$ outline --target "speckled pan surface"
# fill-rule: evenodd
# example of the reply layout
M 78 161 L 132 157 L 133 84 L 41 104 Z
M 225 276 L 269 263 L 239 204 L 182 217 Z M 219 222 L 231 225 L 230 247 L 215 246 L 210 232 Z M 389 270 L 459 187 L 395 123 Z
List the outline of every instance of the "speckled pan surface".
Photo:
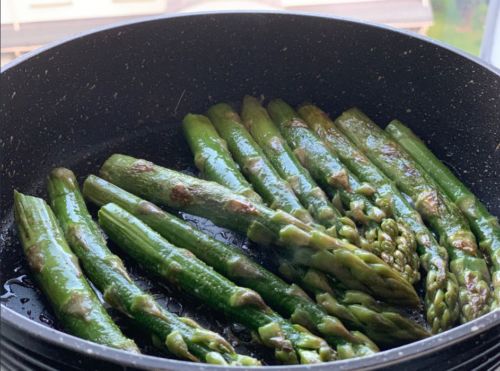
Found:
M 187 111 L 202 112 L 212 103 L 220 101 L 236 102 L 246 93 L 282 98 L 296 105 L 306 99 L 317 103 L 334 116 L 355 104 L 382 125 L 397 117 L 415 130 L 441 159 L 451 166 L 496 215 L 500 215 L 500 76 L 494 70 L 458 53 L 417 37 L 383 27 L 339 19 L 300 15 L 261 13 L 234 13 L 230 14 L 204 14 L 155 18 L 128 23 L 79 36 L 24 57 L 2 70 L 1 111 L 0 267 L 2 290 L 2 348 L 16 361 L 31 365 L 38 362 L 90 369 L 104 366 L 179 369 L 201 369 L 210 367 L 146 356 L 136 356 L 85 342 L 55 330 L 52 316 L 39 292 L 32 286 L 12 226 L 12 189 L 45 196 L 45 176 L 54 165 L 72 167 L 81 177 L 95 172 L 106 157 L 117 151 L 148 159 L 171 167 L 190 170 L 191 157 L 180 132 L 179 121 Z M 345 369 L 380 367 L 418 369 L 438 369 L 468 361 L 469 369 L 498 353 L 500 314 L 496 312 L 435 337 L 360 360 L 336 362 L 335 366 Z M 134 277 L 158 295 L 171 310 L 189 314 L 200 310 L 191 301 L 174 301 L 164 287 L 157 287 L 132 266 Z M 195 220 L 202 227 L 244 248 L 247 243 L 237 236 Z M 223 320 L 207 310 L 201 321 L 222 329 L 229 326 Z M 325 369 L 332 366 L 320 365 L 316 369 Z

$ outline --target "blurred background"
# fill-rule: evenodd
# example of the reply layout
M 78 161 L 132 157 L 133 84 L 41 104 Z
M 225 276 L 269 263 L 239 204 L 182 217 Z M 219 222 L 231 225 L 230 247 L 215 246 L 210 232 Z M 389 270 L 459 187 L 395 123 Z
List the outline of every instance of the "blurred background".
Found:
M 241 0 L 50 0 L 1 0 L 1 64 L 3 65 L 20 55 L 48 43 L 91 28 L 135 17 L 186 12 L 232 10 L 270 10 L 310 12 L 349 17 L 383 23 L 396 27 L 413 31 L 440 40 L 486 60 L 500 68 L 500 0 Z

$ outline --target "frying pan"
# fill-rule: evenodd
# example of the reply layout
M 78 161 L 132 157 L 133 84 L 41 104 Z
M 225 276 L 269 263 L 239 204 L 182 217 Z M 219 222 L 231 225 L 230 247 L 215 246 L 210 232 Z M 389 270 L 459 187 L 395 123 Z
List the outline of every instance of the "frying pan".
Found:
M 159 358 L 137 331 L 120 316 L 115 316 L 126 333 L 135 336 L 149 355 L 134 355 L 87 342 L 61 332 L 46 302 L 31 280 L 12 223 L 12 192 L 14 188 L 30 194 L 45 196 L 45 176 L 55 166 L 65 166 L 73 169 L 82 179 L 89 173 L 96 173 L 103 160 L 116 151 L 148 159 L 168 167 L 192 172 L 192 158 L 180 132 L 179 120 L 188 112 L 204 112 L 210 104 L 222 101 L 237 103 L 244 94 L 280 97 L 295 105 L 309 99 L 335 116 L 355 104 L 382 126 L 395 116 L 407 124 L 426 141 L 437 156 L 446 161 L 496 216 L 500 214 L 499 170 L 500 76 L 496 70 L 469 56 L 418 36 L 389 28 L 351 20 L 309 15 L 270 13 L 207 13 L 169 17 L 149 18 L 100 29 L 65 40 L 17 59 L 1 72 L 1 123 L 0 266 L 2 290 L 2 365 L 7 368 L 92 369 L 98 368 L 213 369 L 217 367 Z M 499 360 L 500 315 L 499 310 L 434 337 L 362 359 L 336 362 L 338 369 L 369 369 L 377 367 L 396 369 L 493 368 Z M 125 260 L 134 278 L 172 311 L 193 316 L 200 322 L 232 339 L 240 338 L 238 349 L 271 360 L 268 354 L 261 353 L 245 340 L 245 331 L 191 299 L 153 281 L 132 263 Z M 273 267 L 256 246 L 251 246 L 240 236 L 214 226 L 204 219 L 181 215 L 202 229 L 239 246 L 267 266 Z M 332 369 L 333 364 L 309 367 L 316 370 Z M 272 369 L 306 369 L 302 366 L 279 366 Z

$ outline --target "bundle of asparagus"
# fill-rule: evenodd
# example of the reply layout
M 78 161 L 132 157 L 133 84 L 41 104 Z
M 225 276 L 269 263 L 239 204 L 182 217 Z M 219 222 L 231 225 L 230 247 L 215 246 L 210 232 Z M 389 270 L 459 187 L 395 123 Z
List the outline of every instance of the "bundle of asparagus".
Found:
M 462 323 L 469 321 L 486 313 L 490 310 L 490 277 L 486 263 L 477 247 L 475 237 L 470 230 L 466 220 L 456 205 L 444 194 L 426 172 L 386 133 L 372 122 L 369 118 L 357 109 L 351 109 L 343 113 L 344 118 L 337 121 L 338 127 L 390 178 L 395 182 L 400 189 L 411 197 L 418 212 L 438 233 L 442 244 L 447 248 L 450 259 L 450 269 L 457 278 L 459 286 L 459 298 L 461 310 L 460 319 Z
M 438 244 L 432 234 L 423 223 L 420 216 L 403 196 L 392 181 L 361 152 L 334 124 L 325 113 L 317 107 L 310 104 L 304 104 L 298 110 L 300 115 L 333 152 L 335 151 L 344 164 L 362 180 L 367 182 L 376 187 L 379 194 L 391 200 L 391 206 L 396 219 L 402 221 L 411 228 L 416 237 L 422 267 L 426 270 L 425 287 L 425 299 L 427 319 L 434 333 L 440 332 L 452 327 L 458 318 L 459 313 L 458 294 L 458 288 L 455 275 L 448 270 L 448 258 L 445 248 Z M 336 119 L 339 123 L 348 118 L 345 114 Z
M 392 210 L 388 196 L 380 193 L 378 189 L 371 184 L 360 182 L 355 175 L 351 173 L 321 139 L 309 129 L 307 125 L 290 106 L 283 101 L 278 99 L 270 102 L 268 106 L 269 113 L 303 165 L 308 169 L 313 177 L 333 196 L 337 191 L 348 210 L 347 215 L 353 216 L 356 220 L 366 224 L 368 229 L 364 235 L 368 240 L 362 247 L 375 253 L 390 265 L 399 271 L 409 282 L 413 283 L 419 280 L 419 262 L 415 251 L 416 247 L 414 234 L 402 220 L 397 222 L 387 216 L 392 215 Z M 374 198 L 374 202 L 370 201 L 370 197 Z M 378 206 L 383 207 L 383 212 Z
M 248 136 L 254 148 L 259 149 L 259 146 L 277 171 L 280 175 L 290 186 L 298 196 L 300 200 L 311 213 L 317 222 L 328 228 L 333 227 L 335 232 L 334 237 L 338 234 L 355 243 L 359 241 L 359 235 L 355 225 L 349 218 L 342 218 L 338 210 L 333 207 L 326 195 L 297 160 L 286 143 L 281 137 L 266 111 L 254 97 L 245 96 L 243 100 L 242 113 L 244 128 L 241 124 L 238 115 L 227 106 L 213 106 L 209 111 L 214 124 L 221 135 L 227 140 L 234 138 L 234 134 L 221 130 L 224 124 L 236 128 L 240 128 L 240 132 Z M 224 107 L 227 111 L 225 115 L 232 112 L 233 121 L 224 121 L 224 111 L 215 116 L 215 111 Z M 232 154 L 238 150 L 238 142 L 231 147 Z M 251 141 L 252 136 L 255 141 Z
M 383 219 L 387 217 L 388 210 L 385 200 L 378 198 L 376 206 L 370 199 L 377 191 L 369 184 L 359 182 L 314 134 L 308 129 L 306 125 L 289 105 L 277 98 L 268 104 L 268 111 L 271 117 L 303 166 L 308 169 L 313 178 L 332 196 L 338 194 L 347 209 L 347 215 L 351 216 L 357 221 L 364 224 L 381 223 Z
M 346 289 L 337 282 L 329 278 L 323 273 L 311 268 L 307 269 L 291 264 L 287 260 L 282 260 L 279 269 L 282 274 L 300 285 L 315 296 L 316 300 L 327 312 L 340 318 L 352 328 L 361 329 L 373 340 L 382 346 L 389 347 L 393 346 L 392 338 L 397 338 L 400 344 L 411 342 L 429 336 L 427 330 L 417 324 L 412 320 L 401 314 L 397 309 L 375 300 L 369 295 L 360 291 Z
M 244 183 L 248 184 L 234 163 L 225 143 L 228 142 L 232 152 L 236 145 L 239 149 L 235 156 L 240 159 L 240 166 L 255 188 L 273 209 L 281 209 L 289 213 L 305 223 L 312 223 L 312 218 L 308 211 L 303 207 L 291 188 L 277 173 L 270 165 L 267 160 L 260 151 L 256 151 L 250 140 L 239 132 L 235 137 L 224 140 L 220 138 L 212 124 L 206 116 L 189 114 L 184 118 L 183 125 L 184 132 L 195 158 L 195 163 L 206 178 L 227 186 L 239 194 L 246 196 L 241 190 Z M 254 197 L 246 197 L 255 202 L 262 202 L 262 199 Z M 228 174 L 233 175 L 234 179 L 230 179 Z M 205 171 L 208 167 L 212 171 Z M 214 157 L 218 161 L 213 161 Z
M 195 155 L 194 162 L 197 167 L 206 178 L 226 184 L 229 184 L 235 192 L 242 195 L 255 202 L 262 202 L 261 198 L 238 170 L 228 166 L 232 161 L 225 142 L 218 136 L 209 120 L 204 116 L 200 115 L 188 114 L 183 121 L 183 129 L 189 145 L 192 151 Z M 299 204 L 293 198 L 289 201 L 292 209 Z M 197 133 L 191 136 L 190 133 Z
M 440 186 L 446 194 L 460 209 L 467 218 L 471 226 L 473 231 L 479 240 L 479 245 L 486 253 L 489 257 L 491 262 L 490 269 L 494 291 L 494 299 L 492 303 L 492 309 L 500 308 L 500 226 L 497 218 L 491 215 L 486 208 L 474 195 L 444 164 L 440 162 L 421 140 L 399 121 L 394 120 L 385 128 L 389 135 L 403 147 Z
M 274 350 L 275 358 L 282 363 L 317 363 L 369 355 L 378 351 L 377 345 L 387 348 L 425 338 L 430 332 L 405 315 L 403 308 L 419 308 L 420 300 L 412 285 L 420 279 L 419 264 L 424 268 L 426 317 L 433 334 L 453 327 L 458 319 L 464 323 L 500 307 L 500 229 L 498 222 L 465 186 L 430 151 L 409 129 L 395 119 L 384 131 L 357 109 L 348 110 L 334 121 L 316 106 L 304 103 L 296 112 L 281 99 L 270 101 L 267 111 L 255 97 L 243 98 L 242 119 L 232 107 L 223 103 L 212 106 L 205 115 L 187 114 L 182 127 L 204 180 L 124 155 L 113 154 L 101 167 L 101 178 L 89 175 L 82 190 L 86 198 L 99 207 L 99 223 L 113 241 L 143 268 L 251 330 L 256 340 Z M 259 366 L 260 360 L 236 353 L 232 345 L 218 334 L 203 328 L 191 319 L 168 312 L 131 280 L 121 259 L 109 250 L 100 229 L 89 214 L 73 172 L 60 167 L 50 173 L 48 187 L 52 209 L 41 199 L 14 192 L 14 213 L 20 239 L 31 270 L 65 329 L 79 337 L 113 347 L 139 353 L 136 343 L 125 336 L 109 316 L 79 268 L 79 259 L 89 280 L 102 292 L 105 301 L 137 323 L 159 346 L 181 359 L 224 365 Z M 236 247 L 219 241 L 156 206 L 153 202 L 207 218 L 217 224 L 245 234 L 251 240 L 267 247 L 265 251 L 278 263 L 280 277 L 255 262 Z M 439 235 L 438 242 L 424 221 Z
M 57 317 L 69 332 L 84 339 L 116 348 L 138 353 L 138 349 L 135 342 L 125 337 L 109 316 L 83 276 L 76 256 L 72 253 L 65 240 L 62 232 L 52 211 L 43 199 L 25 195 L 15 191 L 14 196 L 14 212 L 19 235 L 28 263 L 35 278 L 51 304 Z
M 258 153 L 259 149 L 256 143 L 252 141 L 245 129 L 240 122 L 239 117 L 227 104 L 220 104 L 210 108 L 209 113 L 218 131 L 222 133 L 223 139 L 230 143 L 231 152 L 236 154 L 234 157 L 240 160 L 240 166 L 250 158 L 238 147 L 251 148 L 254 153 Z M 284 143 L 281 139 L 278 132 L 270 134 L 273 130 L 277 130 L 265 113 L 265 111 L 255 99 L 250 97 L 245 97 L 243 105 L 243 113 L 247 104 L 247 115 L 252 113 L 248 106 L 249 104 L 258 113 L 255 118 L 260 119 L 251 122 L 260 121 L 259 133 L 264 133 L 280 143 Z M 406 331 L 406 339 L 399 334 L 396 336 L 398 342 L 411 341 L 423 337 L 427 332 L 415 323 L 396 314 L 390 312 L 389 316 L 393 315 L 403 323 L 407 324 L 406 329 L 413 327 L 416 331 Z M 295 167 L 299 171 L 298 176 L 304 174 L 304 181 L 308 182 L 309 175 L 305 169 L 301 168 L 299 164 L 294 164 L 295 159 L 291 153 L 285 154 L 282 152 L 278 151 L 281 155 L 282 161 L 286 164 L 292 164 L 289 168 Z M 234 172 L 238 172 L 238 165 L 232 161 L 228 154 L 226 155 L 224 165 L 217 168 L 221 174 Z M 372 331 L 380 334 L 388 334 L 377 338 L 385 345 L 395 343 L 391 335 L 397 332 L 393 330 L 396 326 L 391 322 L 392 328 L 385 329 L 385 331 Z M 208 177 L 209 180 L 217 181 L 221 184 L 236 191 L 244 186 L 244 184 L 237 184 L 227 181 L 221 176 Z M 371 321 L 365 321 L 364 325 L 358 325 L 358 329 L 365 327 L 372 330 L 371 325 L 382 322 L 376 320 L 378 313 L 373 311 L 369 313 L 372 315 Z M 192 130 L 184 130 L 190 142 L 201 141 L 200 132 Z M 316 298 L 321 298 L 321 302 L 324 302 L 324 295 L 331 296 L 330 292 L 324 292 L 316 291 L 315 294 L 321 295 Z M 260 187 L 265 186 L 265 179 L 261 179 Z M 217 140 L 216 133 L 212 133 L 213 141 Z M 241 145 L 241 138 L 245 138 L 244 146 Z M 192 150 L 195 158 L 199 152 Z M 210 122 L 204 120 L 204 125 L 210 125 Z M 287 261 L 280 256 L 281 261 Z M 315 184 L 311 178 L 310 183 Z M 384 326 L 379 326 L 378 330 Z M 376 301 L 372 298 L 372 302 Z
M 364 338 L 362 334 L 349 332 L 338 319 L 328 315 L 310 300 L 304 292 L 297 285 L 290 285 L 246 256 L 233 246 L 221 242 L 194 228 L 184 221 L 162 210 L 153 204 L 129 193 L 110 183 L 95 176 L 89 176 L 84 183 L 84 193 L 86 198 L 100 206 L 110 203 L 115 203 L 135 216 L 152 228 L 170 242 L 182 248 L 186 248 L 207 264 L 211 266 L 218 272 L 239 285 L 250 288 L 259 293 L 268 304 L 293 322 L 302 325 L 312 331 L 320 334 L 331 346 L 337 346 L 338 357 L 342 359 L 369 354 L 377 350 L 375 346 Z M 399 338 L 389 333 L 386 340 L 393 345 L 400 343 Z
M 134 216 L 113 203 L 103 206 L 99 211 L 99 222 L 111 239 L 146 269 L 151 272 L 222 312 L 237 322 L 243 324 L 254 331 L 259 340 L 265 345 L 274 349 L 276 359 L 287 364 L 305 364 L 329 361 L 334 359 L 334 352 L 324 340 L 314 335 L 300 325 L 290 323 L 269 308 L 260 296 L 254 291 L 237 285 L 222 276 L 198 259 L 189 250 L 175 247 Z
M 103 178 L 127 190 L 151 201 L 205 217 L 220 225 L 235 229 L 244 233 L 255 242 L 265 244 L 276 244 L 282 246 L 284 251 L 288 251 L 291 259 L 301 264 L 313 267 L 334 275 L 349 288 L 360 289 L 388 302 L 401 305 L 418 306 L 420 301 L 414 289 L 409 282 L 392 269 L 374 254 L 363 250 L 345 241 L 330 236 L 302 222 L 281 210 L 275 211 L 236 194 L 229 189 L 216 183 L 203 180 L 172 170 L 161 167 L 147 161 L 123 155 L 116 154 L 107 159 L 99 172 Z
M 69 169 L 57 168 L 52 171 L 49 177 L 48 187 L 51 204 L 69 244 L 82 263 L 85 271 L 93 283 L 103 292 L 103 296 L 106 302 L 137 322 L 139 326 L 150 333 L 158 344 L 166 348 L 173 354 L 181 358 L 192 361 L 223 365 L 260 365 L 259 361 L 251 357 L 236 354 L 232 346 L 223 338 L 219 335 L 203 328 L 190 318 L 180 317 L 164 309 L 149 295 L 136 286 L 129 276 L 120 258 L 112 253 L 107 247 L 102 234 L 88 212 L 74 175 Z

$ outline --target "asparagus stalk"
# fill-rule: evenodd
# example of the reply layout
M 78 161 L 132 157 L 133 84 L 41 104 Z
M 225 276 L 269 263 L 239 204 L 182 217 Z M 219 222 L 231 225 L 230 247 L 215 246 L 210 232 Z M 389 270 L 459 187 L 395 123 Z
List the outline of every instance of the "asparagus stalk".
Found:
M 99 206 L 113 202 L 138 218 L 174 245 L 187 249 L 218 272 L 239 285 L 250 288 L 258 292 L 269 305 L 294 323 L 300 324 L 312 331 L 318 333 L 331 345 L 336 345 L 339 359 L 354 356 L 362 356 L 376 352 L 377 348 L 356 333 L 350 333 L 337 318 L 328 315 L 314 303 L 307 296 L 300 288 L 294 285 L 289 285 L 275 275 L 256 263 L 231 245 L 223 243 L 196 229 L 186 222 L 164 211 L 153 204 L 129 193 L 114 185 L 91 174 L 85 181 L 83 190 L 86 198 Z
M 275 211 L 235 194 L 226 187 L 155 165 L 150 162 L 123 155 L 115 154 L 108 159 L 101 168 L 101 177 L 121 187 L 150 201 L 211 219 L 215 223 L 245 233 L 252 241 L 266 245 L 275 244 L 294 250 L 302 247 L 311 254 L 315 251 L 323 251 L 325 255 L 338 263 L 326 267 L 311 256 L 307 257 L 311 264 L 319 264 L 336 276 L 348 287 L 363 287 L 373 295 L 389 303 L 414 306 L 419 305 L 419 299 L 414 289 L 409 283 L 374 254 L 360 249 L 342 240 L 324 234 L 281 210 Z M 301 259 L 305 260 L 306 256 L 302 252 Z
M 393 182 L 360 151 L 334 124 L 325 113 L 315 106 L 307 104 L 300 107 L 298 112 L 308 124 L 341 159 L 346 166 L 362 180 L 371 184 L 376 187 L 379 194 L 390 199 L 395 217 L 411 228 L 416 237 L 421 263 L 426 272 L 425 293 L 426 317 L 434 333 L 444 331 L 452 327 L 459 317 L 458 292 L 458 286 L 455 275 L 448 270 L 448 256 L 445 248 L 440 246 L 422 221 L 420 216 L 399 191 Z M 415 272 L 414 276 L 418 276 L 418 265 L 414 262 L 413 251 L 399 250 L 400 264 L 408 273 Z M 337 122 L 344 120 L 344 116 L 339 116 Z
M 441 187 L 442 189 L 460 209 L 467 218 L 472 229 L 479 240 L 479 246 L 489 256 L 491 263 L 490 270 L 494 291 L 493 298 L 492 309 L 496 309 L 500 308 L 500 227 L 497 218 L 489 213 L 486 207 L 475 196 L 426 146 L 410 129 L 397 120 L 393 120 L 386 128 L 390 136 L 402 146 Z
M 226 142 L 220 137 L 210 121 L 207 117 L 202 115 L 188 114 L 183 121 L 183 128 L 184 134 L 194 155 L 196 166 L 206 178 L 225 184 L 230 184 L 232 189 L 237 193 L 242 195 L 255 202 L 262 202 L 261 198 L 253 189 L 237 168 L 227 148 Z
M 240 287 L 222 276 L 198 259 L 188 250 L 176 247 L 168 242 L 141 221 L 115 204 L 107 204 L 99 210 L 99 222 L 113 241 L 146 269 L 169 282 L 240 323 L 255 331 L 263 344 L 275 350 L 275 357 L 280 361 L 287 364 L 302 363 L 317 363 L 332 360 L 334 353 L 324 340 L 312 334 L 301 325 L 293 325 L 271 310 L 257 293 L 251 289 Z
M 236 161 L 241 164 L 252 160 L 252 153 L 259 153 L 260 157 L 265 158 L 270 167 L 274 167 L 281 177 L 290 185 L 301 202 L 305 206 L 316 221 L 327 228 L 334 227 L 333 231 L 335 235 L 339 232 L 344 237 L 355 243 L 359 243 L 359 236 L 355 224 L 348 218 L 343 218 L 338 210 L 331 204 L 326 195 L 297 160 L 277 129 L 272 122 L 266 110 L 261 105 L 257 99 L 246 95 L 243 100 L 242 115 L 244 127 L 239 117 L 228 105 L 220 104 L 212 107 L 209 111 L 215 126 L 221 135 L 230 145 L 230 150 L 234 153 L 239 153 L 239 156 L 235 156 Z M 264 179 L 263 188 L 273 191 Z M 230 187 L 228 183 L 220 183 Z M 244 137 L 245 144 L 241 143 Z M 248 152 L 249 147 L 252 152 Z
M 140 352 L 133 340 L 126 338 L 110 317 L 83 276 L 76 257 L 72 253 L 65 240 L 53 212 L 43 199 L 26 195 L 14 191 L 14 213 L 19 235 L 26 258 L 34 276 L 50 303 L 57 317 L 68 331 L 81 338 L 112 347 L 138 353 Z
M 380 257 L 387 263 L 401 272 L 404 277 L 412 283 L 419 278 L 412 266 L 408 271 L 400 259 L 394 259 L 403 255 L 396 253 L 403 251 L 407 256 L 415 250 L 415 240 L 412 232 L 402 223 L 397 223 L 391 218 L 380 219 L 369 217 L 362 211 L 367 210 L 368 215 L 376 215 L 385 216 L 382 210 L 372 204 L 366 195 L 358 193 L 367 187 L 367 183 L 361 184 L 355 176 L 347 170 L 338 158 L 318 136 L 310 130 L 290 106 L 281 100 L 275 100 L 270 102 L 268 107 L 271 115 L 285 138 L 314 177 L 327 189 L 337 188 L 341 198 L 350 208 L 350 215 L 357 215 L 356 220 L 365 222 L 368 228 L 365 232 L 360 246 L 374 253 Z M 377 192 L 378 200 L 383 200 L 387 211 L 389 200 L 385 197 L 381 197 Z M 371 195 L 375 194 L 376 190 L 370 184 L 368 188 Z M 338 174 L 342 174 L 342 181 L 338 183 Z M 351 205 L 359 205 L 355 207 Z
M 316 300 L 327 312 L 340 318 L 352 328 L 358 329 L 364 332 L 379 345 L 386 347 L 391 347 L 416 341 L 430 336 L 429 332 L 416 322 L 406 317 L 395 309 L 383 303 L 378 302 L 372 297 L 364 292 L 353 290 L 346 290 L 331 280 L 324 274 L 314 269 L 307 269 L 293 265 L 286 261 L 282 261 L 280 265 L 280 272 L 315 295 Z
M 103 296 L 107 303 L 132 318 L 173 354 L 181 358 L 197 362 L 204 362 L 222 365 L 260 365 L 259 361 L 251 357 L 236 354 L 231 345 L 218 334 L 203 328 L 191 319 L 178 316 L 163 309 L 151 296 L 144 292 L 131 280 L 120 258 L 112 253 L 108 248 L 99 228 L 94 222 L 89 214 L 74 175 L 70 170 L 63 168 L 57 168 L 50 173 L 48 187 L 52 207 L 70 246 L 82 263 L 85 271 L 93 283 L 103 292 Z
M 462 323 L 469 321 L 482 315 L 489 311 L 490 291 L 489 287 L 490 279 L 486 263 L 478 250 L 475 239 L 459 209 L 441 192 L 436 184 L 414 160 L 395 142 L 388 135 L 361 112 L 356 109 L 351 109 L 343 113 L 343 119 L 337 122 L 340 129 L 390 178 L 395 182 L 400 189 L 411 197 L 417 210 L 421 215 L 439 234 L 441 243 L 447 248 L 450 259 L 450 270 L 456 275 L 459 285 L 459 298 L 461 310 L 460 319 Z

